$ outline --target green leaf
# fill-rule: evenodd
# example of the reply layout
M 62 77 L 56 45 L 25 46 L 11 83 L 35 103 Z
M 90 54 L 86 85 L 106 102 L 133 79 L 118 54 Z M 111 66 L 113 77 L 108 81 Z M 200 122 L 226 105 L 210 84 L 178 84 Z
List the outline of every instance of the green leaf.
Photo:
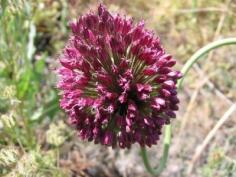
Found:
M 25 95 L 28 90 L 29 92 L 30 81 L 32 74 L 31 70 L 30 68 L 26 68 L 21 75 L 17 85 L 17 90 L 18 96 L 19 98 L 23 98 Z

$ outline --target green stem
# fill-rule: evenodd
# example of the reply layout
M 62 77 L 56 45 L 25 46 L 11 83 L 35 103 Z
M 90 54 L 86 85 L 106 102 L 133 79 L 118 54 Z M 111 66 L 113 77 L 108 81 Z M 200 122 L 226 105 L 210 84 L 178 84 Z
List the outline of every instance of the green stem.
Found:
M 195 9 L 197 8 L 197 0 L 192 0 L 192 8 Z M 193 18 L 193 22 L 196 23 L 197 21 L 197 15 L 194 13 L 192 14 Z
M 202 58 L 206 54 L 214 49 L 218 48 L 222 46 L 229 45 L 236 45 L 236 38 L 229 38 L 225 39 L 222 39 L 211 43 L 198 50 L 197 52 L 193 54 L 191 58 L 188 60 L 184 66 L 181 71 L 183 75 L 183 78 L 179 80 L 177 84 L 177 88 L 180 89 L 182 85 L 183 81 L 184 78 L 195 63 Z M 148 159 L 147 153 L 145 148 L 141 148 L 141 155 L 146 169 L 150 174 L 158 176 L 161 172 L 165 169 L 168 157 L 169 148 L 171 140 L 171 125 L 167 125 L 165 126 L 164 141 L 164 145 L 163 154 L 158 168 L 152 168 L 150 163 Z
M 186 75 L 195 63 L 205 55 L 214 49 L 227 45 L 231 45 L 236 44 L 236 38 L 225 38 L 227 39 L 222 39 L 211 43 L 198 50 L 197 52 L 193 54 L 191 58 L 188 60 L 184 66 L 181 71 L 183 75 L 183 76 L 187 76 Z M 177 84 L 177 87 L 180 88 L 182 84 L 184 77 L 182 79 L 181 78 Z
M 142 156 L 145 167 L 148 172 L 153 175 L 158 175 L 165 169 L 167 160 L 168 159 L 168 155 L 170 143 L 171 137 L 171 126 L 169 125 L 168 124 L 165 128 L 165 137 L 164 142 L 163 155 L 161 159 L 160 158 L 160 163 L 158 168 L 156 169 L 152 168 L 148 159 L 147 152 L 144 146 L 143 148 L 142 146 L 141 151 L 141 156 Z

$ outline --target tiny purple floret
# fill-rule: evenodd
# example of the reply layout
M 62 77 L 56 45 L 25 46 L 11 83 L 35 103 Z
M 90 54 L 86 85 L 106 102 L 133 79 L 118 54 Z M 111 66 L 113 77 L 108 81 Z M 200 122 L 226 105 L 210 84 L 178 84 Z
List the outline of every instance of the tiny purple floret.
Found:
M 127 18 L 117 14 L 111 14 L 104 5 L 99 5 L 98 9 L 98 13 L 91 12 L 78 18 L 77 20 L 70 23 L 72 34 L 61 56 L 59 57 L 61 65 L 58 69 L 59 80 L 58 87 L 61 91 L 61 96 L 60 103 L 61 107 L 68 115 L 70 124 L 74 125 L 81 139 L 95 142 L 108 146 L 124 148 L 130 148 L 132 144 L 139 143 L 142 147 L 157 144 L 163 126 L 170 123 L 170 119 L 176 117 L 175 111 L 178 111 L 178 103 L 176 83 L 178 79 L 182 76 L 180 72 L 173 70 L 176 60 L 170 55 L 166 53 L 161 44 L 159 38 L 150 31 L 144 28 L 144 21 L 134 24 L 132 19 Z

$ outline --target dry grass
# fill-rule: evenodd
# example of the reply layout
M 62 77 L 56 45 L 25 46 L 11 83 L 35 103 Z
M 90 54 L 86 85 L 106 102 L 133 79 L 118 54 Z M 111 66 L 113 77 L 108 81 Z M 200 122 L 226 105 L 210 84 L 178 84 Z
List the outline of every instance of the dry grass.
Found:
M 88 0 L 68 1 L 37 0 L 31 3 L 32 18 L 24 20 L 32 20 L 37 31 L 34 40 L 35 54 L 30 58 L 33 64 L 37 63 L 37 58 L 43 58 L 45 62 L 38 65 L 42 77 L 49 76 L 47 81 L 41 78 L 40 83 L 32 82 L 41 86 L 35 90 L 25 90 L 37 96 L 27 95 L 18 99 L 25 104 L 21 105 L 4 102 L 0 108 L 0 114 L 14 112 L 16 118 L 19 122 L 19 127 L 14 129 L 18 133 L 16 137 L 10 135 L 16 132 L 0 130 L 0 149 L 13 144 L 21 149 L 23 155 L 32 150 L 36 151 L 40 147 L 37 153 L 42 154 L 51 151 L 58 153 L 52 166 L 44 167 L 49 171 L 46 176 L 60 176 L 119 177 L 132 177 L 136 176 L 143 177 L 149 176 L 143 166 L 139 153 L 139 148 L 135 145 L 129 150 L 115 150 L 80 141 L 72 130 L 63 145 L 59 147 L 54 147 L 46 142 L 45 132 L 55 119 L 65 120 L 65 115 L 58 111 L 56 92 L 51 91 L 55 83 L 55 76 L 50 70 L 55 67 L 55 59 L 67 39 L 68 31 L 67 21 L 74 18 L 90 9 L 96 9 L 97 1 Z M 174 133 L 167 167 L 161 177 L 208 177 L 219 176 L 226 177 L 235 176 L 236 170 L 231 164 L 235 165 L 236 153 L 236 126 L 236 112 L 232 113 L 220 128 L 214 129 L 214 127 L 230 106 L 236 103 L 236 47 L 232 46 L 218 49 L 207 56 L 191 70 L 184 82 L 184 87 L 180 92 L 181 106 L 177 119 L 173 121 Z M 136 0 L 132 1 L 120 0 L 104 0 L 105 4 L 113 11 L 118 11 L 133 17 L 137 20 L 144 19 L 148 28 L 153 29 L 161 38 L 163 44 L 167 49 L 178 61 L 177 67 L 179 70 L 195 51 L 210 42 L 217 39 L 236 36 L 236 0 L 211 0 L 207 1 L 201 0 L 167 0 L 163 1 L 157 0 Z M 17 85 L 21 80 L 17 81 L 18 77 L 11 77 L 12 72 L 21 71 L 17 66 L 6 74 L 0 72 L 2 87 L 10 84 Z M 38 135 L 31 139 L 21 128 L 27 125 L 27 121 L 22 121 L 22 116 L 29 117 L 33 114 L 37 119 L 36 123 L 31 124 L 30 132 L 35 136 L 35 128 Z M 158 160 L 161 155 L 162 148 L 161 143 L 150 149 L 151 159 L 154 165 L 158 165 Z M 0 68 L 4 67 L 4 58 L 11 56 L 18 61 L 12 50 L 0 50 Z M 12 46 L 17 48 L 12 37 L 0 39 L 1 44 L 9 40 Z M 196 161 L 194 154 L 203 142 L 204 146 Z M 204 144 L 204 138 L 214 130 L 214 135 Z M 51 110 L 41 115 L 39 110 L 48 108 L 52 104 Z M 18 41 L 22 47 L 29 45 L 23 41 Z M 31 102 L 29 100 L 37 102 L 33 107 L 30 106 Z M 18 51 L 18 56 L 22 56 L 24 52 Z M 11 98 L 20 98 L 17 91 L 16 95 Z M 25 111 L 26 107 L 30 107 L 30 112 Z M 0 174 L 6 172 L 0 168 Z M 25 30 L 26 36 L 31 31 Z M 40 167 L 44 168 L 43 164 L 39 163 Z M 23 113 L 19 111 L 23 106 Z M 32 140 L 32 144 L 26 143 Z M 0 30 L 0 35 L 4 34 Z M 13 24 L 5 24 L 10 26 Z M 187 170 L 191 167 L 191 171 Z

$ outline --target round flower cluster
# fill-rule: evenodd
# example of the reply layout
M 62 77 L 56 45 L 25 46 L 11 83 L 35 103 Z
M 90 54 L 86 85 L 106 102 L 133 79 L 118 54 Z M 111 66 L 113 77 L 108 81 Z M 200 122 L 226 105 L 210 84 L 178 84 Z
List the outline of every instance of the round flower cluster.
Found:
M 150 146 L 157 143 L 163 126 L 170 123 L 170 118 L 176 117 L 175 112 L 178 108 L 179 99 L 177 97 L 176 82 L 181 77 L 181 73 L 172 69 L 176 62 L 171 55 L 167 54 L 160 44 L 160 39 L 151 32 L 144 28 L 144 21 L 134 25 L 132 19 L 116 14 L 110 14 L 104 5 L 99 5 L 98 10 L 98 14 L 91 12 L 70 23 L 71 28 L 73 33 L 68 42 L 60 59 L 61 66 L 58 70 L 59 76 L 58 88 L 62 91 L 62 97 L 60 101 L 61 108 L 65 110 L 69 117 L 69 121 L 78 131 L 79 136 L 83 139 L 109 146 L 125 148 L 129 148 L 132 144 L 137 142 L 142 146 Z

